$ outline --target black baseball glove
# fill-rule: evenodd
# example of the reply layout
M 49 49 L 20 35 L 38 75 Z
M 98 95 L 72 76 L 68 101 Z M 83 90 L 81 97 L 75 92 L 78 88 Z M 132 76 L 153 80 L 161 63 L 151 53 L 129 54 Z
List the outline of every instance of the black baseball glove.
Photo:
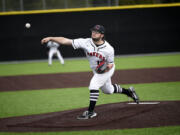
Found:
M 97 65 L 96 70 L 96 72 L 99 74 L 101 74 L 105 72 L 107 68 L 107 62 L 106 61 L 102 61 Z

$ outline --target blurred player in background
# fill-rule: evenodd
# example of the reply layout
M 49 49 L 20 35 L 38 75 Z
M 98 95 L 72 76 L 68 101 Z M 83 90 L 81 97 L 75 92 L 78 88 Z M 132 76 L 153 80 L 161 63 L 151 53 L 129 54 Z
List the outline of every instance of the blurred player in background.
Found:
M 49 66 L 52 65 L 52 60 L 54 55 L 56 55 L 60 62 L 60 63 L 64 65 L 64 60 L 59 50 L 58 51 L 58 47 L 61 45 L 59 43 L 51 41 L 50 41 L 48 42 L 47 43 L 47 47 L 49 48 L 48 57 L 48 64 Z

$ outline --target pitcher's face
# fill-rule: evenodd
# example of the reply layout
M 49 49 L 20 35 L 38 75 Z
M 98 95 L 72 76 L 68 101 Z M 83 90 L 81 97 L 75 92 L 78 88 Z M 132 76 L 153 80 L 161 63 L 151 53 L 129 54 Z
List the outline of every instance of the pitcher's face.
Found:
M 96 41 L 96 42 L 100 40 L 102 40 L 102 39 L 104 35 L 105 34 L 102 34 L 97 31 L 92 31 L 91 38 L 94 40 L 92 41 Z

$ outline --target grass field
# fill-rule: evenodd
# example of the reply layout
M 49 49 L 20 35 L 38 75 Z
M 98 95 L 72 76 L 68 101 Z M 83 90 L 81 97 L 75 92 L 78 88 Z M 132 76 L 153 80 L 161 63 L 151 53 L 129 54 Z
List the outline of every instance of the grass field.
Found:
M 37 114 L 67 110 L 76 108 L 87 107 L 89 99 L 85 97 L 89 97 L 88 88 L 86 87 L 79 88 L 73 88 L 55 89 L 19 91 L 17 92 L 0 92 L 0 118 Z M 77 60 L 67 60 L 65 66 L 60 65 L 56 60 L 50 68 L 46 62 L 35 62 L 13 63 L 0 64 L 0 76 L 22 75 L 31 74 L 55 73 L 66 72 L 73 72 L 90 71 L 89 64 L 87 60 L 83 59 Z M 118 57 L 115 59 L 116 65 L 116 69 L 130 69 L 145 68 L 168 67 L 175 67 L 180 66 L 180 54 L 171 54 L 167 55 L 141 56 Z M 180 100 L 180 82 L 165 82 L 163 83 L 134 84 L 124 85 L 122 86 L 127 87 L 133 85 L 136 89 L 142 101 L 156 100 L 161 101 L 167 101 Z M 0 132 L 0 135 L 21 134 L 25 134 L 29 135 L 33 134 L 38 135 L 42 134 L 59 135 L 73 135 L 71 134 L 80 135 L 114 135 L 118 134 L 129 135 L 180 135 L 180 126 L 170 126 L 168 127 L 151 128 L 135 129 L 115 130 L 93 131 L 61 132 L 39 133 L 6 133 Z M 98 101 L 98 105 L 119 102 L 127 101 L 129 99 L 125 96 L 113 95 L 106 95 L 101 93 Z M 79 68 L 72 68 L 77 67 Z
M 53 61 L 53 66 L 49 66 L 48 67 L 47 62 L 40 62 L 42 61 L 36 62 L 28 62 L 14 63 L 4 64 L 0 64 L 0 76 L 7 76 L 18 75 L 35 74 L 54 73 L 73 72 L 78 72 L 91 71 L 89 64 L 87 59 L 77 59 L 71 60 L 67 59 L 69 60 L 65 60 L 65 64 L 64 66 L 60 65 L 58 61 Z M 116 65 L 116 69 L 129 69 L 148 68 L 167 67 L 173 67 L 180 66 L 180 54 L 174 54 L 170 55 L 162 55 L 146 56 L 120 57 L 116 57 L 115 60 Z

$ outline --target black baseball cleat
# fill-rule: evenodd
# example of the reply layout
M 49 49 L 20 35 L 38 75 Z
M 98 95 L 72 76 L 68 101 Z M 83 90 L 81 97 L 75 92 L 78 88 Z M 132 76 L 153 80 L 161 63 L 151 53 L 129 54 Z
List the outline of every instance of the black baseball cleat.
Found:
M 131 87 L 128 89 L 130 96 L 134 101 L 135 102 L 138 104 L 139 104 L 139 98 L 134 89 L 134 87 Z
M 83 113 L 83 114 L 77 117 L 77 119 L 82 120 L 90 119 L 96 117 L 97 115 L 97 113 L 93 112 L 86 111 L 84 112 Z

